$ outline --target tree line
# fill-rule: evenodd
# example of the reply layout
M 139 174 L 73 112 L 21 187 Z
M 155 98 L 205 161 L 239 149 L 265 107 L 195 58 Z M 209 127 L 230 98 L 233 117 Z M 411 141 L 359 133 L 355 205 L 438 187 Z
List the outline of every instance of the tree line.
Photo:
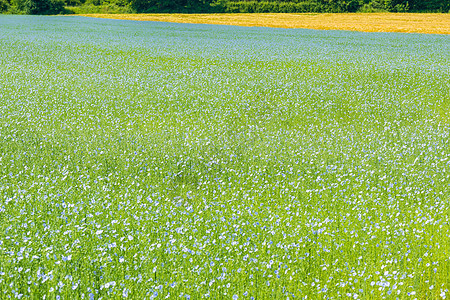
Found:
M 331 12 L 380 12 L 384 11 L 393 12 L 442 12 L 446 13 L 450 11 L 450 0 L 444 0 L 261 0 L 162 0 L 0 0 L 0 13 L 29 14 L 97 13 L 99 12 L 114 13 L 233 13 L 299 13 L 312 12 L 316 13 Z

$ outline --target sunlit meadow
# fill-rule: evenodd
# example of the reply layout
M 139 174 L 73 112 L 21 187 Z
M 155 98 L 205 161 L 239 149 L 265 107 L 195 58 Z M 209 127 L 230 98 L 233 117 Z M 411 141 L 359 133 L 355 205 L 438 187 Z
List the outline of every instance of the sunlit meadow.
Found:
M 369 33 L 158 23 L 63 17 L 0 16 L 0 298 L 51 299 L 202 299 L 344 299 L 449 299 L 450 291 L 450 36 L 386 33 Z

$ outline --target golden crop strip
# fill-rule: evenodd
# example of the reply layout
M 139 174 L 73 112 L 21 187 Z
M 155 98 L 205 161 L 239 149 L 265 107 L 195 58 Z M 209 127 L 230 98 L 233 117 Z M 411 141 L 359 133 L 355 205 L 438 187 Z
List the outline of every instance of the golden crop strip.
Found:
M 424 14 L 402 13 L 353 13 L 331 14 L 282 14 L 276 13 L 258 14 L 253 14 L 88 14 L 82 15 L 89 17 L 143 21 L 154 21 L 184 23 L 217 24 L 226 25 L 253 26 L 289 28 L 302 28 L 326 30 L 345 30 L 371 32 L 397 32 L 420 33 L 443 34 L 450 34 L 450 14 Z

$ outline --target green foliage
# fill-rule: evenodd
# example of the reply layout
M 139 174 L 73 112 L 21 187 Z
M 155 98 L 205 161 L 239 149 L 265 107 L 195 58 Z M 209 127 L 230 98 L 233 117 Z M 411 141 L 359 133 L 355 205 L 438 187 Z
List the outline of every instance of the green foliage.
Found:
M 158 7 L 155 0 L 131 0 L 130 2 L 133 9 L 139 12 L 148 11 L 152 8 L 157 9 Z
M 408 0 L 409 6 L 410 6 L 412 11 L 418 11 L 437 12 L 448 12 L 450 8 L 450 1 L 446 0 L 410 0 L 409 2 Z
M 423 1 L 415 0 L 410 1 L 400 0 L 349 0 L 351 1 L 339 0 L 287 0 L 242 1 L 226 0 L 217 0 L 212 4 L 224 12 L 233 13 L 294 13 L 313 12 L 328 13 L 351 12 L 406 12 L 411 10 L 416 11 L 438 11 L 445 12 L 450 9 L 449 1 L 441 0 L 427 0 Z
M 64 8 L 65 3 L 64 0 L 12 0 L 8 10 L 9 13 L 20 13 L 27 14 L 36 15 L 43 14 L 41 15 L 52 14 L 56 14 L 65 13 L 66 11 Z M 6 0 L 0 0 L 1 2 Z
M 357 12 L 368 13 L 385 12 L 384 8 L 380 7 L 378 7 L 372 3 L 367 3 L 369 4 L 365 4 L 357 10 L 359 11 Z
M 64 6 L 68 7 L 66 12 L 79 13 L 129 13 L 133 12 L 142 13 L 241 13 L 331 13 L 354 12 L 430 12 L 446 12 L 450 10 L 450 1 L 446 0 L 249 0 L 129 0 L 9 0 L 0 0 L 0 12 L 7 12 L 31 14 L 55 14 L 64 12 Z
M 196 12 L 212 12 L 216 7 L 222 8 L 222 3 L 211 6 L 212 3 L 211 0 L 129 0 L 132 8 L 137 12 L 145 12 L 149 13 L 156 12 Z
M 134 12 L 130 6 L 129 5 L 121 6 L 114 4 L 100 5 L 84 4 L 86 5 L 76 6 L 66 7 L 67 10 L 72 13 L 77 14 L 92 14 L 96 13 L 107 14 L 121 14 L 132 13 Z
M 405 4 L 396 4 L 392 9 L 393 12 L 407 12 L 409 9 L 409 4 L 407 3 Z
M 0 0 L 0 13 L 8 11 L 9 7 L 9 3 L 5 0 Z
M 83 4 L 83 1 L 81 0 L 66 0 L 65 3 L 66 6 L 79 6 Z
M 230 13 L 295 13 L 316 12 L 320 12 L 321 8 L 317 3 L 305 2 L 298 3 L 288 2 L 272 2 L 266 1 L 262 2 L 254 1 L 247 1 L 231 2 L 231 1 L 224 4 L 223 8 L 225 12 Z
M 30 14 L 57 14 L 63 11 L 64 9 L 64 2 L 60 0 L 24 0 L 25 12 L 25 13 Z

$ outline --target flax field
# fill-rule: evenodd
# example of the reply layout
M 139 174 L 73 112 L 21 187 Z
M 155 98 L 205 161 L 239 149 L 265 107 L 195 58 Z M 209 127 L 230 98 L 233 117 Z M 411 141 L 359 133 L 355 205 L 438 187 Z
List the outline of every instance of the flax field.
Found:
M 0 16 L 0 299 L 424 299 L 445 299 L 450 297 L 450 42 L 448 35 L 355 32 L 126 21 L 72 17 Z

